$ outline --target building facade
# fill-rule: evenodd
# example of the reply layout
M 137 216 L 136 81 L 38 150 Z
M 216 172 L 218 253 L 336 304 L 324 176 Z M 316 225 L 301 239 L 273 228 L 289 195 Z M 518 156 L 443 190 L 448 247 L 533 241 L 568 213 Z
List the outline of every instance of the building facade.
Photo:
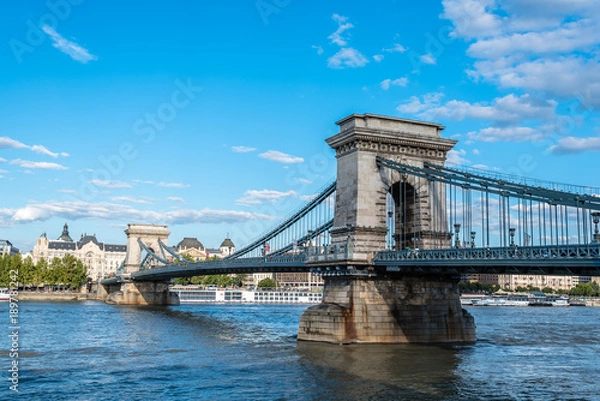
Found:
M 88 268 L 88 277 L 95 281 L 108 276 L 116 271 L 124 261 L 126 256 L 126 245 L 120 245 L 106 244 L 97 240 L 95 235 L 82 234 L 79 240 L 75 241 L 70 237 L 68 226 L 65 222 L 61 236 L 56 240 L 49 240 L 44 232 L 36 241 L 32 254 L 32 258 L 34 263 L 41 259 L 45 259 L 50 263 L 55 257 L 61 258 L 68 254 L 72 255 L 81 261 Z
M 530 285 L 541 289 L 548 287 L 554 290 L 559 290 L 568 291 L 580 283 L 586 283 L 592 280 L 590 276 L 561 276 L 539 275 L 498 275 L 498 283 L 502 289 L 515 291 L 518 287 L 522 287 L 526 288 Z
M 14 246 L 10 241 L 0 239 L 0 254 L 1 256 L 6 255 L 14 255 L 18 253 L 19 253 L 19 249 L 15 247 Z

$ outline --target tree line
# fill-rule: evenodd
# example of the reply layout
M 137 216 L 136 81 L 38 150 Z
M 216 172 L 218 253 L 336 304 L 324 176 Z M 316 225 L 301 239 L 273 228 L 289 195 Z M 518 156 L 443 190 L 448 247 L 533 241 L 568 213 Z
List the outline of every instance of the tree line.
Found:
M 45 259 L 41 259 L 35 264 L 30 257 L 23 259 L 20 254 L 12 255 L 7 255 L 0 256 L 0 287 L 9 287 L 11 281 L 10 277 L 12 272 L 17 272 L 18 276 L 18 285 L 22 288 L 51 287 L 53 288 L 58 287 L 64 289 L 80 289 L 88 280 L 86 266 L 79 260 L 72 255 L 67 254 L 62 258 L 55 257 L 49 264 Z

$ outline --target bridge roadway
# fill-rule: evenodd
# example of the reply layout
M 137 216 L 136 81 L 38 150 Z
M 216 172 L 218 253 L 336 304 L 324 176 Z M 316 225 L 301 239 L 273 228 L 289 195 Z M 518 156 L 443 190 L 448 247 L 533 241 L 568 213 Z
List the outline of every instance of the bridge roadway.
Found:
M 505 274 L 600 276 L 600 244 L 583 245 L 476 248 L 467 248 L 412 251 L 382 251 L 377 253 L 373 259 L 373 271 L 369 271 L 345 267 L 350 259 L 345 252 L 332 252 L 326 247 L 311 248 L 302 253 L 261 257 L 218 260 L 214 261 L 190 263 L 181 262 L 131 273 L 131 281 L 166 281 L 173 278 L 205 275 L 261 273 L 308 272 L 323 276 L 342 275 L 360 275 L 381 273 L 415 275 L 440 274 Z M 115 284 L 124 281 L 119 277 L 102 280 L 105 285 Z M 320 265 L 325 267 L 314 267 Z

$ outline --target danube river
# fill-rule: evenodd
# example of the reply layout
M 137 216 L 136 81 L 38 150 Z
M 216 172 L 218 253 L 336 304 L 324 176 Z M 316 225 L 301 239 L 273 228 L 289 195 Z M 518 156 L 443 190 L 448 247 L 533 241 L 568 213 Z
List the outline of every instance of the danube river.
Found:
M 116 307 L 92 301 L 79 303 L 21 303 L 19 313 L 19 399 L 34 400 L 417 400 L 600 400 L 600 308 L 567 308 L 491 307 L 469 308 L 477 323 L 478 343 L 467 346 L 364 345 L 345 346 L 296 342 L 296 334 L 299 318 L 306 305 L 248 305 L 218 304 L 155 308 Z M 3 334 L 0 346 L 5 379 L 0 394 L 1 400 L 16 399 L 8 380 L 10 338 Z M 8 310 L 7 306 L 1 323 L 8 335 Z

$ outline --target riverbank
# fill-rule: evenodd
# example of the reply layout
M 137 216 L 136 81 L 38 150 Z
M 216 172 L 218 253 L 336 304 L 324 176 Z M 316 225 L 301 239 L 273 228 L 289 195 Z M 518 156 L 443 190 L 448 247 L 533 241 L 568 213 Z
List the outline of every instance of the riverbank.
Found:
M 75 293 L 53 292 L 44 293 L 30 292 L 22 291 L 24 292 L 19 292 L 18 297 L 19 301 L 79 301 L 96 300 L 96 294 L 92 293 Z

